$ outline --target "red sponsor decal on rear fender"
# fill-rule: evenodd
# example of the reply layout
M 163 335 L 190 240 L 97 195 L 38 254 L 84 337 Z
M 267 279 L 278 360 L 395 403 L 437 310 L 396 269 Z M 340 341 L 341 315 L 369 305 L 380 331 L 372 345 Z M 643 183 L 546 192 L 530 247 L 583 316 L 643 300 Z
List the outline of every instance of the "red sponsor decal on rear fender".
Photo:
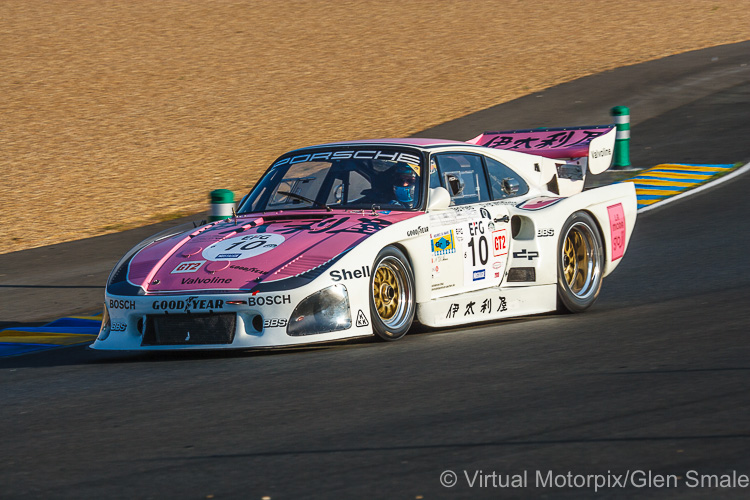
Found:
M 624 252 L 626 237 L 626 228 L 624 211 L 621 202 L 615 205 L 607 207 L 610 224 L 611 236 L 611 262 L 619 259 L 623 256 Z

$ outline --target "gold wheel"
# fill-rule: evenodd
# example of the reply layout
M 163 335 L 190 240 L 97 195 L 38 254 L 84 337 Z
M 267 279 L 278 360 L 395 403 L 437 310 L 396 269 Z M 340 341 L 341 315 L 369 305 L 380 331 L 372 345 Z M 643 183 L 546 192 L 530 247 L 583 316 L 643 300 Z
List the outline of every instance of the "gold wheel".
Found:
M 589 307 L 596 299 L 600 291 L 604 264 L 603 259 L 603 247 L 595 221 L 590 215 L 584 212 L 578 212 L 569 218 L 562 230 L 559 251 L 559 264 L 558 295 L 565 309 L 572 312 L 580 312 Z
M 371 311 L 373 319 L 373 332 L 383 340 L 396 340 L 404 336 L 411 326 L 414 316 L 416 307 L 414 299 L 415 292 L 413 275 L 405 255 L 398 249 L 394 247 L 388 247 L 381 252 L 375 261 L 371 284 Z
M 382 265 L 376 270 L 373 282 L 373 296 L 376 308 L 380 317 L 386 322 L 394 317 L 398 311 L 399 301 L 402 294 L 400 284 L 395 272 L 389 265 Z
M 566 282 L 573 293 L 578 294 L 582 291 L 586 283 L 590 262 L 590 254 L 587 243 L 579 230 L 571 230 L 568 234 L 565 241 L 563 252 L 563 268 Z

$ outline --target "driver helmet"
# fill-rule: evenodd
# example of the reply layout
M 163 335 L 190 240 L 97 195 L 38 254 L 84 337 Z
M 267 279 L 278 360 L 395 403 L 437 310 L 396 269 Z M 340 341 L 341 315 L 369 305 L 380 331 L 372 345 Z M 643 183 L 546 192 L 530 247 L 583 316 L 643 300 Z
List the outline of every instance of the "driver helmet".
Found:
M 414 169 L 406 163 L 400 162 L 394 166 L 393 173 L 394 184 L 393 189 L 394 195 L 397 200 L 402 203 L 411 203 L 415 201 L 415 190 L 417 182 L 417 175 Z

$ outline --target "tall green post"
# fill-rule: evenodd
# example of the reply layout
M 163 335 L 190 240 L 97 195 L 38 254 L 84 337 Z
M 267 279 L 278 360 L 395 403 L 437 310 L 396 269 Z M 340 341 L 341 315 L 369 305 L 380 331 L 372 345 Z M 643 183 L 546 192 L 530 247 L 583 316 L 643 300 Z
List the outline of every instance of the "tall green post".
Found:
M 611 109 L 611 114 L 616 125 L 616 134 L 613 164 L 613 168 L 624 168 L 630 166 L 629 150 L 630 140 L 630 111 L 628 107 L 624 106 L 616 106 Z
M 213 190 L 210 194 L 211 204 L 211 214 L 209 218 L 210 222 L 221 220 L 232 216 L 232 210 L 234 207 L 234 194 L 231 190 L 224 189 Z

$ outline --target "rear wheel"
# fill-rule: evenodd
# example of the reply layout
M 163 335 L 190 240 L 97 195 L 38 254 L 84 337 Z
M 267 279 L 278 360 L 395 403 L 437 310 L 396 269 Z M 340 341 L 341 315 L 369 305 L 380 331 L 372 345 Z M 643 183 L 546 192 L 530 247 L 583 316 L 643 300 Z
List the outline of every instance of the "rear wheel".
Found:
M 370 305 L 373 331 L 379 339 L 387 341 L 397 340 L 403 337 L 411 327 L 415 313 L 415 296 L 413 272 L 405 255 L 397 247 L 386 247 L 378 255 L 374 263 L 370 286 Z
M 592 216 L 585 212 L 577 212 L 570 216 L 562 228 L 558 248 L 558 311 L 582 312 L 592 305 L 598 297 L 601 287 L 604 262 L 604 254 L 601 236 L 597 226 Z

